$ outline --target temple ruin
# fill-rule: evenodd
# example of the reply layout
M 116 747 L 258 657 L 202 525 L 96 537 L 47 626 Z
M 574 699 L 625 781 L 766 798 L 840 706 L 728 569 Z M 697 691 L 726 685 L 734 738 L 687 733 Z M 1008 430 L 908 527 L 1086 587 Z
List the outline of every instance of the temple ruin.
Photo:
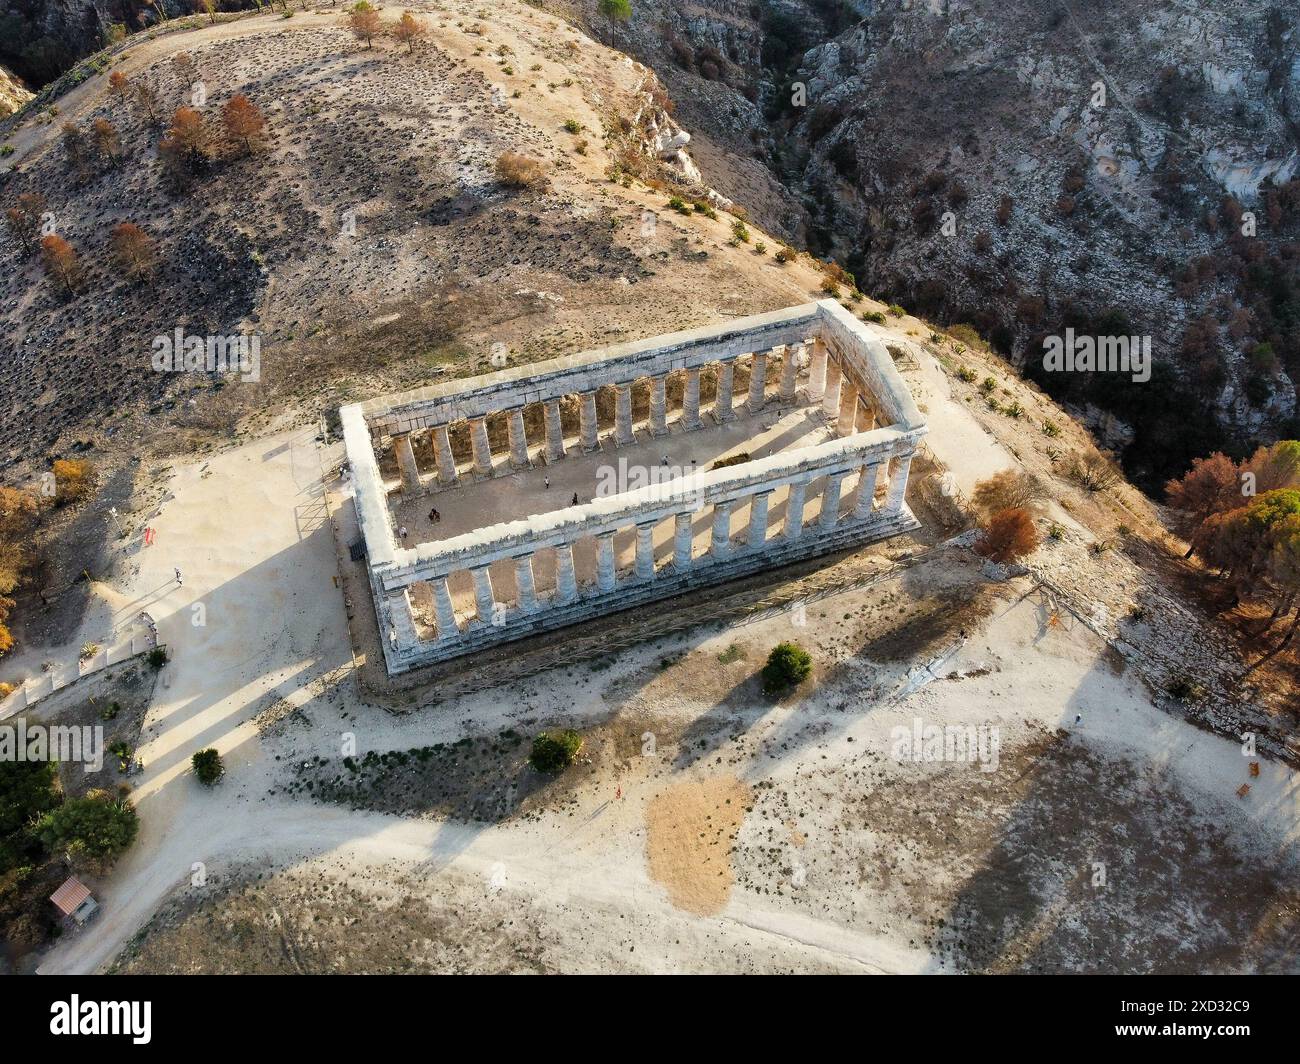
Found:
M 806 558 L 897 535 L 918 525 L 905 503 L 910 461 L 927 427 L 882 342 L 835 301 L 824 301 L 447 382 L 343 407 L 341 417 L 355 501 L 388 672 L 396 674 L 495 645 L 636 607 Z M 493 453 L 488 426 L 505 420 L 504 447 Z M 612 425 L 601 430 L 597 394 L 608 411 L 612 396 Z M 733 396 L 737 374 L 749 376 L 743 402 Z M 702 410 L 702 375 L 712 395 Z

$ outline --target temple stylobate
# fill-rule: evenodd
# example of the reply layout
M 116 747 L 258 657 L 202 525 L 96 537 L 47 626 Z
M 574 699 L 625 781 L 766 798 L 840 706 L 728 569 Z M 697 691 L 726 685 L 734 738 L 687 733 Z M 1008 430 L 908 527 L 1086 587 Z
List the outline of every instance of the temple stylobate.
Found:
M 918 525 L 905 504 L 910 461 L 926 426 L 884 345 L 834 300 L 824 301 L 435 385 L 343 407 L 341 415 L 355 500 L 388 671 L 393 674 L 823 554 L 906 532 Z

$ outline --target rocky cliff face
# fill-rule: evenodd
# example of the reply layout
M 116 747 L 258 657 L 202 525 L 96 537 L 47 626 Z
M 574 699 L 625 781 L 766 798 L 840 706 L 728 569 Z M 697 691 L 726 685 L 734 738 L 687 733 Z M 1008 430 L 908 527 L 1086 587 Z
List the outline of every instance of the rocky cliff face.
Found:
M 33 95 L 22 82 L 2 67 L 0 67 L 0 119 L 17 111 L 31 99 Z
M 941 321 L 970 323 L 999 350 L 1093 422 L 1123 453 L 1131 473 L 1150 486 L 1210 447 L 1294 430 L 1294 375 L 1300 371 L 1300 181 L 1300 56 L 1297 9 L 1273 0 L 1125 0 L 1053 6 L 974 0 L 861 0 L 850 6 L 807 0 L 707 1 L 645 0 L 617 41 L 657 69 L 675 101 L 707 181 L 751 207 L 760 222 L 847 266 L 864 290 Z M 1151 382 L 1115 374 L 1053 374 L 1042 369 L 1043 337 L 1070 328 L 1085 336 L 1150 336 L 1155 367 Z M 727 174 L 709 167 L 711 142 L 745 151 L 749 161 Z
M 80 59 L 109 43 L 115 33 L 128 34 L 158 22 L 162 11 L 169 18 L 192 12 L 195 6 L 185 0 L 0 0 L 0 63 L 13 70 L 35 89 L 58 77 Z M 242 4 L 226 2 L 223 7 L 234 8 Z

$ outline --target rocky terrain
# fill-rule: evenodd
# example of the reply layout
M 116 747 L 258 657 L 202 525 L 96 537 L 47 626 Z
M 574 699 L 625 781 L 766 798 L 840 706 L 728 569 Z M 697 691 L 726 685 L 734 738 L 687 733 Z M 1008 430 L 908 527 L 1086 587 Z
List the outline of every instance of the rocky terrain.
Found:
M 671 145 L 677 131 L 659 103 L 653 75 L 531 8 L 516 24 L 480 19 L 467 7 L 437 15 L 438 40 L 421 42 L 412 54 L 383 41 L 368 49 L 343 28 L 337 11 L 256 17 L 147 40 L 114 54 L 112 68 L 155 90 L 160 102 L 156 116 L 106 92 L 107 70 L 60 96 L 58 122 L 29 111 L 10 122 L 11 168 L 0 191 L 5 210 L 27 192 L 42 195 L 53 227 L 79 253 L 85 276 L 70 294 L 45 276 L 38 254 L 24 251 L 8 230 L 1 236 L 0 463 L 20 475 L 30 461 L 68 450 L 187 446 L 206 432 L 227 430 L 252 407 L 276 414 L 283 404 L 315 418 L 337 406 L 368 374 L 404 387 L 433 373 L 482 371 L 493 344 L 505 344 L 514 359 L 532 359 L 806 300 L 819 295 L 820 273 L 806 264 L 786 266 L 731 241 L 730 218 L 667 213 L 659 173 L 702 198 L 709 194 Z M 179 329 L 196 336 L 250 334 L 260 337 L 263 373 L 257 382 L 153 370 L 153 342 Z M 183 38 L 204 89 L 215 148 L 201 172 L 179 186 L 160 164 L 158 148 L 172 110 L 192 100 L 191 76 L 171 62 Z M 120 162 L 80 171 L 73 166 L 58 133 L 64 120 L 87 128 L 96 118 L 111 121 L 121 140 Z M 160 270 L 149 283 L 129 279 L 110 256 L 109 232 L 124 220 L 140 225 L 158 242 Z M 220 138 L 219 109 L 236 91 L 246 94 L 268 118 L 260 150 L 247 155 Z M 496 160 L 509 151 L 541 161 L 546 179 L 534 188 L 510 188 L 497 178 Z M 643 167 L 655 186 L 609 180 L 614 165 Z
M 1295 8 L 1267 0 L 1173 3 L 1004 4 L 983 0 L 868 0 L 843 4 L 796 0 L 758 2 L 646 0 L 617 32 L 619 43 L 657 69 L 695 138 L 691 148 L 721 192 L 744 202 L 762 223 L 850 269 L 862 290 L 948 324 L 968 323 L 1070 406 L 1148 489 L 1183 469 L 1192 455 L 1290 431 L 1296 411 L 1293 376 L 1300 367 L 1300 282 L 1297 277 L 1300 49 Z M 1088 334 L 1152 336 L 1156 384 L 1041 372 L 1042 336 L 1069 327 Z

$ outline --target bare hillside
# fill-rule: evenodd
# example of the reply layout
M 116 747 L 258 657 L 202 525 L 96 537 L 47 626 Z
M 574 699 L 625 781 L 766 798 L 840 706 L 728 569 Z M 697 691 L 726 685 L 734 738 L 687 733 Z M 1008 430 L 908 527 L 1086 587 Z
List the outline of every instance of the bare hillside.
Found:
M 381 374 L 399 384 L 436 373 L 481 371 L 495 343 L 505 345 L 511 359 L 528 359 L 802 301 L 818 293 L 818 273 L 731 244 L 730 219 L 665 212 L 667 193 L 605 177 L 614 155 L 638 151 L 644 131 L 632 121 L 644 107 L 654 75 L 531 7 L 508 4 L 482 20 L 466 5 L 426 15 L 430 34 L 411 51 L 381 39 L 370 49 L 346 32 L 336 11 L 250 18 L 145 41 L 118 54 L 111 68 L 154 88 L 160 101 L 156 117 L 107 92 L 108 69 L 59 99 L 57 117 L 27 112 L 10 132 L 13 169 L 0 189 L 0 208 L 9 209 L 26 192 L 44 196 L 54 230 L 79 253 L 86 275 L 69 296 L 7 232 L 2 239 L 0 441 L 6 465 L 82 443 L 102 449 L 166 446 L 227 430 L 249 409 L 323 411 L 347 392 L 327 384 L 347 376 Z M 179 187 L 160 164 L 158 147 L 175 108 L 193 102 L 191 79 L 173 60 L 180 51 L 191 55 L 207 100 L 200 110 L 215 131 L 222 104 L 243 92 L 268 118 L 263 146 L 251 156 L 217 137 L 211 161 Z M 187 335 L 256 334 L 261 341 L 262 381 L 153 371 L 152 343 L 179 328 Z M 86 128 L 98 117 L 111 121 L 121 135 L 121 161 L 78 174 L 60 137 L 63 122 Z M 162 267 L 151 282 L 128 280 L 109 253 L 109 232 L 123 220 L 140 225 L 158 241 Z M 522 153 L 542 163 L 543 187 L 510 189 L 497 178 L 496 161 L 503 152 Z

